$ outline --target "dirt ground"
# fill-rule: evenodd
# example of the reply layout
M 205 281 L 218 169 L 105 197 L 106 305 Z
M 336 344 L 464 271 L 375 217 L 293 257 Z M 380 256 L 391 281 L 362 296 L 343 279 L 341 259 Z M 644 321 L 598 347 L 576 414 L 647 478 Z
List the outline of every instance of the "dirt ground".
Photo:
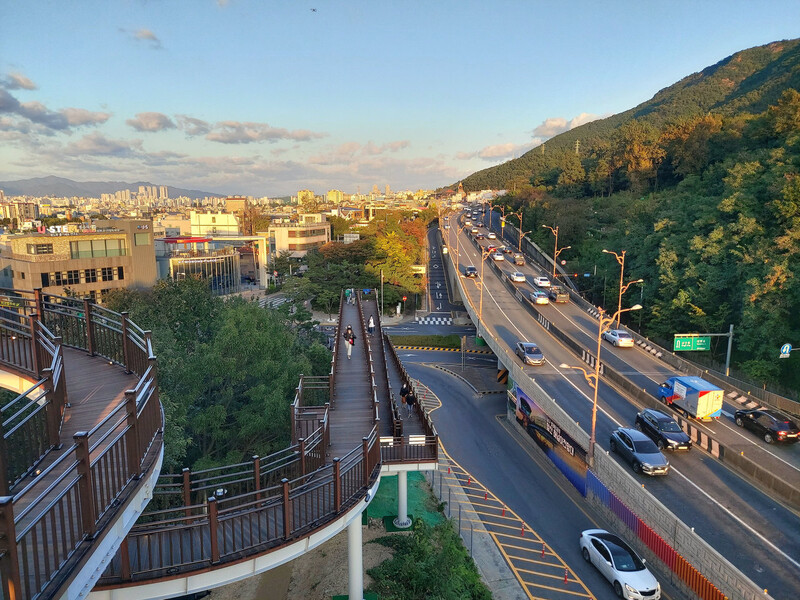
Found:
M 344 531 L 314 550 L 287 564 L 255 577 L 251 577 L 215 590 L 208 596 L 209 600 L 329 600 L 334 595 L 348 594 L 347 532 Z M 368 542 L 387 534 L 380 519 L 370 519 L 369 527 L 363 530 L 363 547 L 364 585 L 365 589 L 373 582 L 365 571 L 392 557 L 392 550 L 382 545 Z

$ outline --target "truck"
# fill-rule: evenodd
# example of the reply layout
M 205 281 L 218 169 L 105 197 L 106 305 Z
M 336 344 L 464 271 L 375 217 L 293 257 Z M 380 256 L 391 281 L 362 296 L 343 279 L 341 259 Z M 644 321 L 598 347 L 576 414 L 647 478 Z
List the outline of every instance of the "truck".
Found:
M 723 390 L 697 376 L 676 376 L 668 379 L 660 385 L 658 392 L 658 398 L 667 405 L 699 420 L 708 421 L 719 418 L 722 412 L 723 398 Z
M 569 294 L 566 289 L 561 286 L 554 285 L 549 288 L 549 294 L 550 300 L 556 303 L 565 303 L 569 302 Z

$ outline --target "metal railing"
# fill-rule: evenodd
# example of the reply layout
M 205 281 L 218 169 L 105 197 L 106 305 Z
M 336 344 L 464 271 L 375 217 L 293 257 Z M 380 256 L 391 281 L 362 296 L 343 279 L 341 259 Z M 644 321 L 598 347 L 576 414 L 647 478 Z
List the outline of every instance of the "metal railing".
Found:
M 0 498 L 0 570 L 3 598 L 50 598 L 65 579 L 64 571 L 74 567 L 80 558 L 91 551 L 91 544 L 85 544 L 110 522 L 122 500 L 130 495 L 137 486 L 133 484 L 155 460 L 155 452 L 151 452 L 163 429 L 163 415 L 158 396 L 156 361 L 148 335 L 135 327 L 136 337 L 126 334 L 130 324 L 126 317 L 84 301 L 44 294 L 38 289 L 32 294 L 19 292 L 17 307 L 3 307 L 2 326 L 17 333 L 25 352 L 9 351 L 10 345 L 0 345 L 0 362 L 10 368 L 33 374 L 40 370 L 45 377 L 35 386 L 44 390 L 34 401 L 44 408 L 46 418 L 36 418 L 42 411 L 32 406 L 24 418 L 19 410 L 9 419 L 22 418 L 3 437 L 6 445 L 28 424 L 25 435 L 30 439 L 46 437 L 52 448 L 57 445 L 67 393 L 64 375 L 62 343 L 100 354 L 133 370 L 140 378 L 138 384 L 90 431 L 76 433 L 72 444 L 31 483 L 14 495 Z M 35 456 L 37 445 L 33 443 L 31 457 Z

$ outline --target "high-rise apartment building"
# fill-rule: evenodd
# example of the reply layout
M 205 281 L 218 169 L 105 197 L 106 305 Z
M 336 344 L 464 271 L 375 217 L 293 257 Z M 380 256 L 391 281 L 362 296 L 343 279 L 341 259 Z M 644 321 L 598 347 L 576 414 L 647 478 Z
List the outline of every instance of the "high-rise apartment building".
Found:
M 326 200 L 328 204 L 333 204 L 338 206 L 340 204 L 344 201 L 344 193 L 340 190 L 329 190 L 326 195 Z
M 159 189 L 159 198 L 163 200 L 165 200 L 169 198 L 168 191 L 168 187 L 166 186 L 160 186 Z

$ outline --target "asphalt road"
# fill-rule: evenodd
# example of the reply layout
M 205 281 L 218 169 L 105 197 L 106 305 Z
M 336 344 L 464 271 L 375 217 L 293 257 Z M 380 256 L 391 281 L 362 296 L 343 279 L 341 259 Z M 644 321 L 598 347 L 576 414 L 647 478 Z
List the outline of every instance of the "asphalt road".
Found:
M 582 530 L 605 526 L 588 513 L 585 501 L 530 441 L 511 434 L 505 422 L 505 393 L 478 396 L 460 379 L 418 361 L 438 363 L 447 359 L 447 353 L 419 353 L 400 351 L 401 359 L 412 377 L 421 380 L 438 396 L 443 405 L 431 414 L 443 445 L 449 454 L 515 512 L 554 549 L 599 600 L 616 598 L 613 589 L 594 567 L 584 562 L 579 553 L 578 538 Z M 667 585 L 664 598 L 675 600 L 684 597 Z M 663 587 L 666 578 L 660 577 Z
M 668 455 L 675 469 L 669 476 L 657 479 L 640 476 L 641 482 L 681 519 L 761 587 L 766 588 L 776 598 L 794 598 L 800 574 L 800 540 L 796 534 L 800 529 L 798 516 L 702 451 L 695 449 L 688 454 Z M 545 367 L 525 367 L 526 371 L 577 421 L 588 431 L 591 418 L 591 391 L 579 370 L 560 370 L 555 364 L 579 364 L 573 355 L 547 334 L 487 267 L 483 303 L 484 318 L 497 337 L 511 347 L 520 339 L 535 340 L 541 345 L 549 362 Z M 599 393 L 597 440 L 601 447 L 607 448 L 611 431 L 619 425 L 631 425 L 639 407 L 601 382 Z M 461 244 L 461 264 L 479 264 L 480 258 L 470 241 Z M 478 290 L 468 283 L 467 290 L 476 306 Z

